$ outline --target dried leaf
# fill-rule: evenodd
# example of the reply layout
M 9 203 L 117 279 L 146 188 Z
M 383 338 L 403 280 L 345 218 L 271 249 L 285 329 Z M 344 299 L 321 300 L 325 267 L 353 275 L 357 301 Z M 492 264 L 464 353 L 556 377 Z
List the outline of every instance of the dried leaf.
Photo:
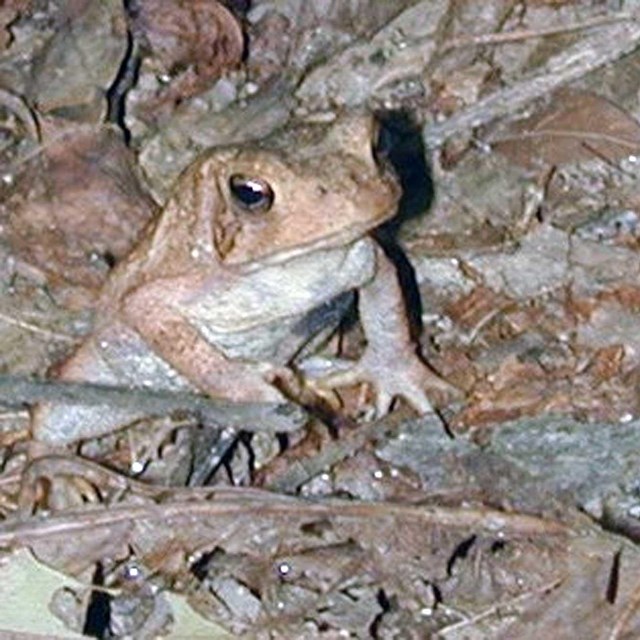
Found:
M 510 160 L 526 167 L 534 167 L 541 164 L 557 165 L 599 158 L 612 162 L 620 158 L 640 153 L 640 124 L 624 110 L 607 99 L 592 93 L 561 91 L 555 95 L 549 107 L 525 120 L 517 123 L 505 134 L 500 135 L 491 141 L 495 150 L 507 156 Z
M 539 364 L 532 362 L 522 362 L 514 356 L 509 356 L 501 364 L 483 383 L 479 384 L 472 399 L 462 412 L 455 419 L 456 426 L 469 425 L 477 426 L 502 422 L 549 411 L 559 411 L 566 408 L 567 401 L 562 388 L 556 390 L 553 385 L 558 385 L 551 372 L 545 371 Z
M 133 157 L 118 134 L 108 128 L 97 129 L 89 125 L 77 125 L 51 120 L 43 124 L 47 139 L 40 155 L 21 167 L 12 193 L 8 195 L 0 215 L 5 225 L 5 235 L 13 250 L 27 263 L 40 269 L 45 273 L 67 282 L 96 289 L 104 282 L 111 263 L 128 253 L 142 228 L 155 211 L 155 205 L 142 189 L 135 176 Z
M 597 384 L 610 379 L 621 373 L 622 366 L 624 358 L 624 350 L 623 346 L 618 344 L 609 346 L 598 350 L 589 365 L 589 369 Z
M 484 605 L 563 578 L 568 527 L 554 521 L 484 509 L 448 509 L 389 502 L 372 504 L 343 501 L 314 502 L 247 489 L 218 489 L 210 493 L 147 487 L 139 489 L 149 494 L 155 492 L 156 498 L 133 496 L 128 503 L 64 512 L 44 518 L 30 518 L 0 526 L 0 541 L 4 544 L 26 543 L 34 546 L 38 557 L 75 573 L 105 556 L 100 543 L 109 540 L 107 556 L 124 560 L 122 552 L 128 548 L 150 575 L 161 574 L 174 588 L 187 590 L 195 607 L 208 618 L 237 633 L 269 628 L 285 630 L 285 637 L 298 637 L 307 624 L 336 630 L 346 628 L 356 633 L 384 614 L 379 597 L 380 592 L 417 625 L 421 609 L 430 598 L 435 608 L 440 592 L 454 608 L 474 598 Z M 429 623 L 436 631 L 447 621 L 446 609 L 437 609 Z M 497 545 L 508 545 L 508 553 L 498 554 L 491 550 Z M 513 580 L 515 575 L 527 575 L 526 585 Z M 72 531 L 75 545 L 67 544 Z
M 0 564 L 0 636 L 5 638 L 12 637 L 35 637 L 35 634 L 42 634 L 36 637 L 65 638 L 79 638 L 84 637 L 79 633 L 73 633 L 62 624 L 49 610 L 47 606 L 55 590 L 64 586 L 85 587 L 81 582 L 57 572 L 35 560 L 30 552 L 24 548 L 2 557 Z M 34 634 L 28 636 L 23 634 Z M 35 610 L 38 614 L 34 615 Z
M 32 0 L 5 0 L 0 6 L 0 51 L 9 47 L 13 39 L 10 30 L 11 25 L 25 9 L 27 9 Z
M 215 0 L 146 0 L 139 5 L 139 10 L 134 20 L 134 27 L 149 51 L 144 63 L 146 69 L 163 78 L 163 82 L 155 90 L 143 91 L 135 97 L 137 114 L 147 120 L 157 120 L 159 115 L 153 112 L 164 106 L 167 111 L 182 101 L 211 86 L 218 77 L 241 62 L 244 50 L 244 38 L 240 24 L 230 11 Z
M 75 0 L 67 3 L 56 17 L 57 24 L 54 36 L 34 63 L 33 80 L 29 96 L 41 113 L 64 110 L 67 114 L 72 110 L 84 121 L 98 122 L 105 115 L 106 107 L 105 93 L 114 80 L 127 49 L 127 28 L 123 4 L 118 0 L 105 0 L 98 2 Z
M 202 81 L 209 80 L 218 75 L 225 69 L 238 63 L 242 54 L 243 38 L 238 22 L 224 6 L 213 0 L 145 0 L 140 6 L 140 11 L 136 18 L 136 26 L 141 29 L 149 43 L 156 65 L 166 73 L 172 73 L 176 70 L 194 66 Z
M 466 330 L 475 329 L 479 326 L 484 324 L 499 313 L 508 301 L 507 297 L 495 292 L 487 287 L 478 286 L 468 294 L 459 299 L 453 301 L 445 307 L 445 313 L 455 322 Z

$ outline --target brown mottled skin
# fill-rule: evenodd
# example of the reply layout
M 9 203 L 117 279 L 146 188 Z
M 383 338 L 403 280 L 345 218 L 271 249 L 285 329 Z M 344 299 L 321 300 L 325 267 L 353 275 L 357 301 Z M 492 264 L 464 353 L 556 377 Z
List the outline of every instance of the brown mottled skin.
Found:
M 368 343 L 363 356 L 351 366 L 314 383 L 328 387 L 362 381 L 373 384 L 379 413 L 387 412 L 394 396 L 403 396 L 422 413 L 432 411 L 424 388 L 447 392 L 451 388 L 423 364 L 410 337 L 404 304 L 394 267 L 368 233 L 394 215 L 400 191 L 394 176 L 377 164 L 372 153 L 373 119 L 360 114 L 343 117 L 328 125 L 310 125 L 294 130 L 292 139 L 217 149 L 200 158 L 182 175 L 159 218 L 138 247 L 114 271 L 101 296 L 95 330 L 57 372 L 59 379 L 173 389 L 197 389 L 212 396 L 235 400 L 282 401 L 281 393 L 269 382 L 275 372 L 284 372 L 312 338 L 304 333 L 314 309 L 327 308 L 346 291 L 358 290 L 359 314 Z M 33 431 L 35 439 L 60 445 L 108 433 L 143 416 L 105 407 L 75 407 L 41 404 L 33 412 Z M 255 178 L 270 186 L 273 202 L 262 210 L 250 210 L 234 197 L 232 176 Z

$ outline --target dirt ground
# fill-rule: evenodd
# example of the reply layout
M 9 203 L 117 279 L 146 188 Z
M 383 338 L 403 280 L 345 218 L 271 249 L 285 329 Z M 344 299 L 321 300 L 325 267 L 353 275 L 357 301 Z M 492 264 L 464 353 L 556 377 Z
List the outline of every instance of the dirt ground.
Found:
M 631 640 L 640 637 L 640 403 L 640 16 L 635 2 L 622 0 L 226 0 L 6 0 L 0 4 L 0 631 L 20 637 L 404 638 L 450 640 L 574 639 Z M 398 267 L 423 358 L 459 392 L 434 401 L 437 412 L 421 417 L 401 400 L 386 417 L 373 419 L 371 390 L 361 386 L 303 403 L 309 420 L 286 433 L 273 426 L 273 407 L 231 406 L 194 393 L 165 394 L 153 388 L 114 389 L 56 381 L 56 366 L 82 343 L 96 322 L 96 301 L 111 272 L 139 242 L 171 194 L 179 174 L 207 149 L 287 136 L 299 122 L 330 122 L 344 112 L 373 112 L 381 126 L 376 150 L 392 164 L 404 191 L 396 218 L 374 232 Z M 50 403 L 134 407 L 151 416 L 122 430 L 68 447 L 49 448 L 31 439 L 28 407 L 43 399 Z M 318 348 L 321 355 L 358 355 L 365 339 L 354 315 Z

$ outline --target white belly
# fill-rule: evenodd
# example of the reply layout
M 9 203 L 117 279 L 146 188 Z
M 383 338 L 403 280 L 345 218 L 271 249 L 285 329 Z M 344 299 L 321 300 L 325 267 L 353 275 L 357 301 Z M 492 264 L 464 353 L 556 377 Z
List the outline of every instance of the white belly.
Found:
M 240 277 L 229 277 L 204 297 L 189 301 L 182 312 L 209 342 L 217 347 L 229 358 L 286 362 L 310 337 L 305 329 L 319 331 L 324 312 L 328 323 L 335 325 L 347 301 L 341 294 L 360 287 L 372 278 L 375 272 L 375 249 L 372 239 L 365 238 L 349 246 L 310 253 L 280 264 L 271 265 Z

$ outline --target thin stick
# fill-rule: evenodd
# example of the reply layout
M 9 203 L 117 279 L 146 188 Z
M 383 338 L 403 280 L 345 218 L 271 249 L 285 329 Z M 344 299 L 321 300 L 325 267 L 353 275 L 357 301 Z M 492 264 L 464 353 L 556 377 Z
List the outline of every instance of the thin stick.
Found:
M 547 37 L 605 26 L 612 24 L 629 21 L 634 19 L 630 13 L 618 13 L 620 14 L 599 16 L 576 23 L 543 29 L 519 29 L 510 31 L 495 33 L 461 36 L 453 39 L 445 45 L 445 51 L 452 49 L 473 46 L 495 45 L 522 41 L 534 38 Z
M 623 633 L 629 622 L 637 612 L 640 607 L 640 585 L 636 585 L 635 591 L 633 593 L 626 604 L 622 612 L 618 617 L 607 639 L 608 640 L 617 640 L 623 636 Z
M 446 140 L 460 133 L 464 133 L 504 116 L 511 115 L 537 99 L 547 95 L 562 86 L 583 76 L 592 71 L 615 61 L 636 49 L 640 44 L 640 24 L 632 20 L 604 28 L 590 36 L 584 38 L 571 47 L 550 59 L 541 71 L 529 75 L 511 86 L 496 91 L 441 123 L 428 123 L 422 131 L 426 147 L 433 148 L 441 146 Z
M 336 465 L 354 454 L 368 444 L 380 441 L 385 442 L 396 433 L 400 423 L 407 419 L 399 412 L 393 412 L 373 423 L 360 425 L 356 428 L 346 432 L 337 440 L 326 445 L 316 454 L 306 458 L 293 460 L 281 474 L 267 475 L 266 486 L 271 490 L 287 493 L 292 493 L 315 476 L 332 468 Z M 442 421 L 434 416 L 433 420 L 441 429 Z
M 0 321 L 10 325 L 19 327 L 37 335 L 41 335 L 50 339 L 62 342 L 71 343 L 77 341 L 71 336 L 47 330 L 29 322 L 15 318 L 5 314 L 0 311 Z
M 304 411 L 299 407 L 290 403 L 237 403 L 212 398 L 196 393 L 106 386 L 97 384 L 27 378 L 16 376 L 0 375 L 0 403 L 12 406 L 42 402 L 49 402 L 87 406 L 104 405 L 141 411 L 150 415 L 168 413 L 179 409 L 192 411 L 200 415 L 205 420 L 221 426 L 252 431 L 267 431 L 288 432 L 298 429 L 307 419 Z
M 245 495 L 237 488 L 233 493 L 227 490 L 213 495 L 210 500 L 193 502 L 180 499 L 143 505 L 125 503 L 108 506 L 98 506 L 52 514 L 45 519 L 39 516 L 32 516 L 0 523 L 0 545 L 27 544 L 57 536 L 65 538 L 98 527 L 111 527 L 120 523 L 151 521 L 171 521 L 175 524 L 178 519 L 186 521 L 212 518 L 221 523 L 223 518 L 239 519 L 243 517 L 280 519 L 285 518 L 336 517 L 354 520 L 364 520 L 398 518 L 453 531 L 475 530 L 493 536 L 499 531 L 513 539 L 528 538 L 535 536 L 566 538 L 572 534 L 572 530 L 561 523 L 523 514 L 512 514 L 486 508 L 452 508 L 412 505 L 397 503 L 372 503 L 333 499 L 317 501 L 302 499 L 249 489 Z
M 456 632 L 466 627 L 473 626 L 485 619 L 493 616 L 504 615 L 504 612 L 538 595 L 545 595 L 559 587 L 563 583 L 563 578 L 557 578 L 552 581 L 538 588 L 528 591 L 505 602 L 498 603 L 472 617 L 453 624 L 440 630 L 438 634 L 444 637 L 452 632 Z

